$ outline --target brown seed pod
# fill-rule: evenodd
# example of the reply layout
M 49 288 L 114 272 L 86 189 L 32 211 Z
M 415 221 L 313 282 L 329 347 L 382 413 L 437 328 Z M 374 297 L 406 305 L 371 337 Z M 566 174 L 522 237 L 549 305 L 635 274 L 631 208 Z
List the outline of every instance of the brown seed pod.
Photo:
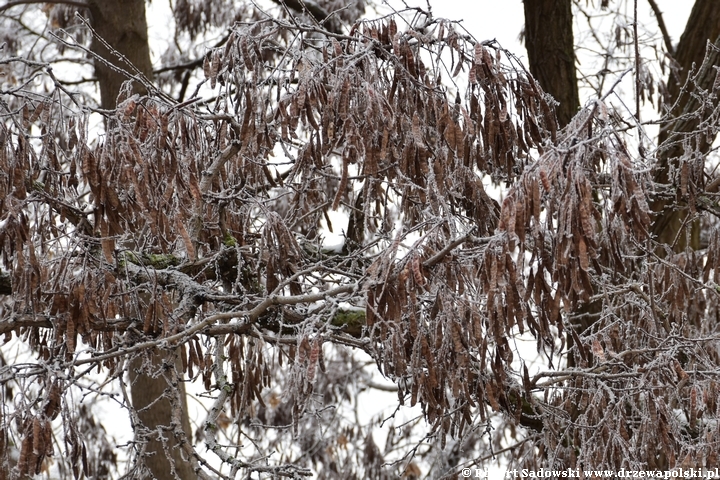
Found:
M 420 256 L 416 253 L 412 258 L 411 263 L 411 267 L 413 275 L 414 280 L 417 285 L 421 286 L 425 285 L 426 281 L 421 268 Z
M 540 179 L 543 186 L 546 192 L 550 193 L 551 191 L 551 184 L 546 170 L 544 167 L 540 167 L 539 172 Z

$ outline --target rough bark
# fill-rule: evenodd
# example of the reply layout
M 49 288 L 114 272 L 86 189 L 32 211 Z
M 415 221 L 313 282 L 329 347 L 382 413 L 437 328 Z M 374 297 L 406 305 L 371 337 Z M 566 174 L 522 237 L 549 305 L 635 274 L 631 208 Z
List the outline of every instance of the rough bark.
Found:
M 163 352 L 152 352 L 146 365 L 141 357 L 130 362 L 131 393 L 133 405 L 142 424 L 141 430 L 147 429 L 147 435 L 137 435 L 138 442 L 147 442 L 143 462 L 157 480 L 180 478 L 185 479 L 195 478 L 190 463 L 181 455 L 180 443 L 191 435 L 184 383 L 170 385 L 167 375 L 162 375 L 162 369 L 175 363 L 173 356 Z M 97 35 L 93 40 L 91 50 L 101 58 L 95 58 L 95 69 L 100 89 L 102 109 L 114 109 L 121 86 L 128 79 L 128 72 L 133 78 L 133 92 L 141 94 L 147 93 L 146 87 L 138 79 L 152 80 L 153 74 L 148 39 L 144 0 L 101 1 L 97 0 L 89 2 L 89 8 L 92 18 L 92 25 Z M 174 395 L 180 402 L 182 435 L 178 435 L 172 416 L 173 410 L 170 399 Z
M 558 121 L 561 127 L 566 126 L 579 109 L 579 99 L 575 61 L 573 34 L 572 0 L 525 0 L 524 4 L 525 22 L 525 40 L 528 56 L 530 71 L 545 91 L 554 97 L 559 104 L 556 109 Z
M 174 368 L 178 371 L 182 371 L 181 362 L 166 352 L 154 350 L 148 353 L 148 363 L 141 357 L 130 362 L 129 373 L 133 406 L 142 425 L 136 427 L 136 441 L 146 444 L 142 462 L 157 480 L 181 478 L 186 479 L 198 478 L 194 474 L 190 463 L 182 452 L 184 441 L 190 439 L 190 425 L 187 410 L 186 390 L 183 383 L 173 384 L 169 369 Z M 173 421 L 172 414 L 178 400 L 181 406 L 181 424 L 182 434 L 177 435 L 177 422 Z
M 675 51 L 675 59 L 681 70 L 676 78 L 668 83 L 669 94 L 674 100 L 678 97 L 688 74 L 692 69 L 693 65 L 700 66 L 705 56 L 707 41 L 714 42 L 720 35 L 720 12 L 717 1 L 711 0 L 697 0 L 694 5 L 684 31 Z M 660 136 L 661 140 L 667 133 L 666 129 Z
M 123 70 L 134 75 L 140 73 L 150 80 L 152 79 L 152 66 L 150 58 L 144 0 L 106 1 L 96 0 L 89 3 L 93 27 L 98 36 L 93 39 L 91 50 L 102 58 L 95 60 L 95 71 L 100 87 L 102 109 L 115 109 L 117 96 L 123 82 L 127 81 L 128 77 Z M 147 93 L 145 88 L 139 81 L 133 81 L 134 93 Z M 110 51 L 105 44 L 109 44 L 116 51 Z

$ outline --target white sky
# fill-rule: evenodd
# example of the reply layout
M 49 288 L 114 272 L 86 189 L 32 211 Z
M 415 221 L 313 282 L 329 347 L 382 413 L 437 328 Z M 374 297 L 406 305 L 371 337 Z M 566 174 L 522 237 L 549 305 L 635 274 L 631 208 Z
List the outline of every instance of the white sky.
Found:
M 525 61 L 526 55 L 524 47 L 519 41 L 519 35 L 523 26 L 523 0 L 430 0 L 434 16 L 455 20 L 463 20 L 464 27 L 479 41 L 496 39 L 502 47 L 509 50 Z M 661 10 L 673 43 L 677 43 L 683 31 L 692 6 L 694 2 L 690 0 L 655 0 Z M 151 40 L 156 41 L 161 44 L 168 41 L 167 35 L 168 17 L 168 2 L 156 1 L 148 4 L 148 22 Z M 654 30 L 654 18 L 650 12 L 648 0 L 638 0 L 638 8 L 641 19 Z M 427 4 L 426 0 L 404 0 L 408 5 L 426 8 Z M 399 9 L 402 5 L 402 0 L 389 0 L 389 3 Z M 590 0 L 598 8 L 599 0 Z M 154 51 L 156 59 L 163 51 Z M 619 0 L 609 0 L 614 4 Z M 632 3 L 628 2 L 631 8 Z
M 430 0 L 434 16 L 447 18 L 451 20 L 463 20 L 464 27 L 479 40 L 485 40 L 496 39 L 502 47 L 511 51 L 522 59 L 526 58 L 524 46 L 519 42 L 518 38 L 523 26 L 523 2 L 519 0 L 448 0 L 436 1 Z M 670 35 L 674 43 L 678 41 L 683 31 L 692 6 L 694 2 L 690 0 L 657 0 L 657 4 L 661 10 Z M 638 8 L 640 19 L 654 20 L 654 18 L 648 18 L 650 10 L 647 0 L 638 0 Z M 424 8 L 426 4 L 425 0 L 415 0 L 406 2 L 412 6 L 419 6 Z M 591 0 L 597 7 L 599 0 Z M 392 0 L 391 4 L 398 4 L 398 0 Z M 612 4 L 619 0 L 611 0 Z

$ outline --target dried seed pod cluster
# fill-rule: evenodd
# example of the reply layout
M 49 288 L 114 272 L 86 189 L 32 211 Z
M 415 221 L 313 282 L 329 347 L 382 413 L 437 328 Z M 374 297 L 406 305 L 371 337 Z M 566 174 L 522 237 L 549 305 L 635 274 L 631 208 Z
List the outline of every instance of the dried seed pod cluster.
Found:
M 194 94 L 179 102 L 147 82 L 148 95 L 135 94 L 130 81 L 121 88 L 116 110 L 105 110 L 102 136 L 81 102 L 46 70 L 33 72 L 46 83 L 47 91 L 31 90 L 31 77 L 0 106 L 5 115 L 0 130 L 0 334 L 27 347 L 34 361 L 0 366 L 2 397 L 18 399 L 0 408 L 0 457 L 16 446 L 20 475 L 36 475 L 61 448 L 68 455 L 56 462 L 77 478 L 106 476 L 119 463 L 90 410 L 72 401 L 106 395 L 119 400 L 137 428 L 127 454 L 136 477 L 148 476 L 143 461 L 178 453 L 197 471 L 228 464 L 234 473 L 305 476 L 314 468 L 326 478 L 381 478 L 385 476 L 452 475 L 459 462 L 491 455 L 499 444 L 512 462 L 528 467 L 584 465 L 607 469 L 640 464 L 659 469 L 718 460 L 702 448 L 718 441 L 717 363 L 720 234 L 709 216 L 720 210 L 705 186 L 701 158 L 720 116 L 711 100 L 698 109 L 698 136 L 638 154 L 604 99 L 589 103 L 565 128 L 558 128 L 553 102 L 515 59 L 493 42 L 475 42 L 454 23 L 418 13 L 415 24 L 395 15 L 342 28 L 339 23 L 356 15 L 359 2 L 331 17 L 321 11 L 345 2 L 307 2 L 301 16 L 267 16 L 246 6 L 225 39 L 195 62 Z M 401 406 L 418 407 L 422 415 L 391 430 L 381 450 L 374 426 L 386 419 L 359 420 L 366 389 L 392 390 Z M 175 7 L 178 24 L 192 39 L 229 19 L 225 3 L 182 0 Z M 137 386 L 141 377 L 162 386 L 155 401 L 173 411 L 172 424 L 145 429 L 147 406 L 136 407 L 123 381 Z M 208 407 L 192 438 L 182 421 L 184 382 L 196 382 Z M 671 244 L 658 242 L 658 221 L 670 207 L 683 210 Z M 698 226 L 705 227 L 707 248 L 686 249 Z M 522 342 L 532 342 L 542 368 L 532 365 Z M 334 249 L 323 237 L 342 232 L 344 244 Z M 34 63 L 15 59 L 18 72 Z M 434 442 L 426 451 L 418 447 L 421 438 Z

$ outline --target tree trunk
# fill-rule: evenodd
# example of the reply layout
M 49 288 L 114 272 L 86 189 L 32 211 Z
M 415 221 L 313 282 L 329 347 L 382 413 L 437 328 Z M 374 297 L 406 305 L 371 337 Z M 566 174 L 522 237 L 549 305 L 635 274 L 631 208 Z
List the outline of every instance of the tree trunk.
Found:
M 688 145 L 682 141 L 687 137 L 693 143 L 690 147 L 703 154 L 708 152 L 713 141 L 705 135 L 686 135 L 696 131 L 704 116 L 682 117 L 682 113 L 695 112 L 699 106 L 698 99 L 691 94 L 697 89 L 690 85 L 686 91 L 682 89 L 693 66 L 697 70 L 705 58 L 707 41 L 715 42 L 720 36 L 720 11 L 717 0 L 696 0 L 676 51 L 676 60 L 679 71 L 668 83 L 669 95 L 665 103 L 675 106 L 671 112 L 672 117 L 681 119 L 665 125 L 661 130 L 658 144 L 662 144 L 668 140 L 667 145 L 658 152 L 658 164 L 653 177 L 658 185 L 668 185 L 675 181 L 668 176 L 673 169 L 680 170 L 679 161 Z M 579 107 L 578 93 L 573 44 L 571 0 L 526 0 L 524 4 L 526 45 L 531 74 L 539 81 L 542 88 L 559 102 L 556 112 L 560 126 L 566 126 Z M 659 196 L 650 206 L 655 215 L 652 226 L 652 234 L 658 242 L 677 252 L 684 251 L 687 247 L 699 249 L 699 225 L 687 221 L 690 210 L 687 206 L 687 200 L 678 196 Z M 597 313 L 591 304 L 576 312 L 576 317 L 584 319 L 583 324 L 577 326 L 582 330 L 588 327 Z M 715 80 L 715 72 L 711 65 L 707 67 L 708 74 L 701 78 L 699 87 L 711 91 Z M 704 177 L 703 162 L 696 162 L 691 168 L 690 177 L 701 183 Z M 690 229 L 686 234 L 682 232 L 683 225 Z M 572 339 L 568 338 L 568 346 L 572 347 Z M 568 363 L 574 363 L 571 354 Z M 664 248 L 657 253 L 664 255 Z
M 676 49 L 675 60 L 680 70 L 669 79 L 667 105 L 674 105 L 670 113 L 676 120 L 661 127 L 658 144 L 666 144 L 658 153 L 658 163 L 654 177 L 655 182 L 660 185 L 676 183 L 670 176 L 671 170 L 682 168 L 680 160 L 688 146 L 704 156 L 709 150 L 713 140 L 704 135 L 687 135 L 697 130 L 705 115 L 680 117 L 684 114 L 697 111 L 700 106 L 696 98 L 691 94 L 698 89 L 690 84 L 686 91 L 683 88 L 691 71 L 697 72 L 704 60 L 708 40 L 716 43 L 720 35 L 720 9 L 716 0 L 697 0 L 693 7 L 684 32 Z M 675 252 L 682 252 L 688 247 L 695 249 L 699 248 L 699 225 L 693 224 L 689 235 L 683 235 L 681 230 L 688 216 L 687 200 L 677 195 L 673 198 L 662 197 L 653 202 L 651 207 L 656 214 L 652 227 L 652 232 L 658 242 L 672 247 Z M 716 76 L 715 69 L 709 64 L 705 70 L 708 74 L 699 79 L 698 87 L 711 92 Z M 698 182 L 704 182 L 703 160 L 687 167 L 694 170 L 690 175 Z M 717 56 L 712 63 L 718 66 Z
M 167 370 L 174 368 L 178 373 L 182 371 L 181 363 L 175 355 L 170 355 L 165 352 L 155 350 L 148 353 L 148 361 L 144 362 L 142 357 L 138 357 L 130 362 L 129 373 L 133 406 L 142 425 L 136 428 L 136 442 L 145 443 L 145 454 L 141 456 L 141 460 L 156 479 L 161 480 L 179 478 L 183 480 L 197 478 L 194 474 L 190 462 L 183 456 L 181 440 L 190 442 L 190 425 L 187 410 L 187 402 L 184 384 L 180 382 L 173 385 L 172 373 Z M 173 421 L 172 412 L 180 407 L 180 426 L 184 435 L 177 436 L 177 420 Z
M 560 127 L 567 125 L 579 109 L 579 98 L 575 63 L 572 9 L 572 0 L 524 0 L 525 26 L 525 41 L 531 74 L 540 84 L 544 91 L 552 95 L 559 104 L 556 109 L 557 116 Z
M 556 109 L 559 125 L 566 126 L 579 107 L 579 100 L 574 59 L 571 0 L 524 0 L 526 45 L 531 72 L 544 90 L 552 95 L 559 103 Z M 692 67 L 699 68 L 706 54 L 706 45 L 708 40 L 715 42 L 720 35 L 720 11 L 717 0 L 696 0 L 684 33 L 676 50 L 676 60 L 680 69 L 678 77 L 669 82 L 668 105 L 677 104 L 671 112 L 672 118 L 678 118 L 684 113 L 695 112 L 700 105 L 691 93 L 697 89 L 691 86 L 688 91 L 681 90 Z M 689 208 L 681 208 L 677 198 L 660 197 L 650 206 L 656 214 L 652 226 L 652 233 L 658 242 L 672 247 L 676 252 L 699 247 L 699 225 L 694 225 L 689 235 L 682 235 L 681 229 L 687 222 Z M 669 171 L 679 168 L 679 161 L 687 144 L 683 142 L 686 135 L 697 130 L 704 116 L 683 118 L 665 125 L 661 131 L 658 145 L 669 139 L 668 146 L 658 151 L 658 163 L 655 173 L 655 180 L 658 184 L 665 185 L 672 183 Z M 601 304 L 597 302 L 583 305 L 574 312 L 573 328 L 580 332 L 590 328 L 601 310 Z M 688 135 L 692 148 L 701 153 L 707 153 L 713 140 L 704 135 Z M 710 66 L 706 70 L 710 73 L 700 78 L 698 87 L 711 91 L 716 77 L 714 69 Z M 568 334 L 568 366 L 572 368 L 575 364 L 572 350 L 573 338 Z M 694 179 L 703 180 L 703 162 L 697 162 Z M 581 413 L 574 407 L 570 413 L 573 420 Z
M 139 429 L 146 433 L 136 434 L 137 442 L 147 442 L 144 456 L 140 459 L 156 479 L 161 480 L 178 478 L 185 479 L 196 478 L 190 464 L 181 453 L 180 442 L 190 439 L 191 432 L 188 415 L 185 387 L 182 381 L 174 385 L 168 382 L 169 375 L 165 375 L 165 369 L 174 368 L 181 371 L 174 356 L 161 351 L 149 352 L 149 359 L 145 364 L 141 357 L 130 362 L 131 395 L 134 408 L 142 425 Z M 90 49 L 100 57 L 95 59 L 95 70 L 101 92 L 101 108 L 109 110 L 116 108 L 116 100 L 122 84 L 129 79 L 125 71 L 137 78 L 143 78 L 152 81 L 153 75 L 149 49 L 144 0 L 94 0 L 89 3 L 93 29 L 100 38 L 94 38 Z M 179 401 L 181 430 L 185 435 L 176 435 L 177 420 L 173 421 L 172 395 Z M 134 93 L 144 94 L 148 91 L 140 81 L 133 81 L 132 88 Z M 107 49 L 106 42 L 114 51 Z
M 572 8 L 572 0 L 524 0 L 525 26 L 525 41 L 531 73 L 540 84 L 543 90 L 553 96 L 560 103 L 556 107 L 557 122 L 561 128 L 567 125 L 579 109 L 579 98 L 577 76 L 575 63 Z M 601 309 L 601 302 L 593 302 L 579 307 L 574 316 L 573 328 L 580 333 L 587 329 L 597 318 Z M 570 369 L 576 365 L 573 351 L 574 339 L 569 332 L 566 337 L 568 356 L 567 362 Z
M 122 83 L 130 79 L 118 68 L 135 75 L 139 72 L 151 81 L 153 77 L 152 67 L 150 56 L 144 0 L 118 0 L 112 1 L 94 0 L 88 5 L 92 18 L 92 25 L 99 38 L 93 38 L 91 49 L 103 60 L 95 59 L 95 71 L 100 87 L 102 109 L 112 109 L 116 108 L 116 100 Z M 148 93 L 141 83 L 134 81 L 133 92 L 143 94 Z M 105 43 L 111 46 L 115 51 L 108 50 Z M 108 63 L 116 67 L 111 67 Z

